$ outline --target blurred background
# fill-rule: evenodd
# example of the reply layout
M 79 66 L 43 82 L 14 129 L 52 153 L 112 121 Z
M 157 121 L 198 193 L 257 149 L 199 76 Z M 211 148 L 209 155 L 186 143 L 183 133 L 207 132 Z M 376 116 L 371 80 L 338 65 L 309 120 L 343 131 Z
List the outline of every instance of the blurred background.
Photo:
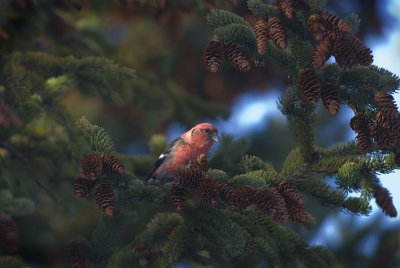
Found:
M 257 20 L 247 10 L 246 1 L 202 1 L 198 0 L 168 1 L 161 9 L 159 1 L 120 0 L 116 1 L 82 0 L 2 0 L 0 6 L 0 55 L 3 66 L 13 51 L 49 53 L 59 57 L 73 56 L 77 58 L 99 56 L 112 60 L 116 63 L 135 70 L 133 81 L 125 81 L 111 93 L 81 82 L 63 83 L 70 79 L 61 76 L 52 82 L 65 88 L 55 101 L 69 119 L 64 121 L 41 114 L 25 127 L 26 131 L 15 139 L 27 136 L 36 143 L 26 144 L 23 150 L 32 150 L 33 168 L 48 167 L 50 171 L 37 171 L 37 178 L 57 197 L 56 201 L 28 178 L 28 174 L 6 171 L 11 163 L 3 160 L 0 187 L 5 195 L 8 190 L 16 197 L 29 197 L 35 204 L 34 211 L 15 218 L 21 237 L 20 254 L 30 267 L 67 267 L 64 252 L 65 244 L 77 234 L 89 238 L 101 215 L 92 198 L 79 200 L 73 195 L 72 184 L 79 171 L 79 161 L 86 151 L 65 134 L 67 128 L 83 115 L 109 131 L 115 142 L 119 153 L 138 157 L 152 154 L 148 142 L 154 134 L 165 134 L 169 142 L 197 123 L 207 121 L 216 125 L 235 156 L 246 153 L 257 155 L 280 170 L 286 156 L 295 146 L 294 138 L 286 127 L 285 117 L 278 111 L 276 102 L 288 81 L 287 75 L 276 66 L 267 62 L 264 67 L 256 67 L 247 73 L 240 73 L 226 64 L 220 72 L 214 75 L 206 71 L 202 62 L 203 49 L 212 36 L 212 28 L 205 23 L 206 12 L 215 7 L 230 10 L 245 17 L 253 26 Z M 367 217 L 349 215 L 321 206 L 307 199 L 306 208 L 319 222 L 314 230 L 298 229 L 310 244 L 328 246 L 345 267 L 400 267 L 400 220 L 386 218 L 373 202 L 373 212 Z M 328 0 L 326 8 L 341 17 L 349 13 L 358 13 L 361 21 L 358 37 L 373 51 L 374 64 L 400 75 L 400 0 Z M 328 146 L 353 139 L 355 135 L 347 123 L 354 114 L 343 105 L 337 117 L 331 117 L 324 108 L 318 109 L 317 138 L 320 146 Z M 380 176 L 384 187 L 391 191 L 395 206 L 400 210 L 400 172 Z M 229 169 L 235 159 L 223 159 L 221 151 L 228 149 L 216 146 L 212 147 L 211 164 L 221 169 Z M 152 166 L 137 167 L 133 165 L 135 174 L 145 177 Z M 49 143 L 57 150 L 63 148 L 64 157 L 47 151 L 42 147 Z M 66 167 L 65 153 L 73 163 Z M 22 186 L 12 182 L 18 176 Z M 400 105 L 400 95 L 395 94 L 396 101 Z M 181 263 L 180 267 L 191 267 Z

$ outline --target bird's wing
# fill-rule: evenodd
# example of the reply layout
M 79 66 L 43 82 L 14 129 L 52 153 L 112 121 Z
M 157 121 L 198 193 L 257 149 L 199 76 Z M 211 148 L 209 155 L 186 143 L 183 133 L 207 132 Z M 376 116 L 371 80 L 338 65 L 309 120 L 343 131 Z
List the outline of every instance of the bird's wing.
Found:
M 170 143 L 169 143 L 165 149 L 160 155 L 158 159 L 155 163 L 153 168 L 150 174 L 147 179 L 147 181 L 152 178 L 153 175 L 156 170 L 161 166 L 163 162 L 172 156 L 177 144 L 181 143 L 185 143 L 184 139 L 180 137 L 178 137 Z

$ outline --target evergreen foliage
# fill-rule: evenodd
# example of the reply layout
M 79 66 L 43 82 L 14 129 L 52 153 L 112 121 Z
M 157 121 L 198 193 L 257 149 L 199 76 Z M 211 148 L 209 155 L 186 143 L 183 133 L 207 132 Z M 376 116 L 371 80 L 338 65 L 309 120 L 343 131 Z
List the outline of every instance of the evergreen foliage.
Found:
M 303 196 L 336 210 L 357 215 L 367 215 L 371 212 L 370 202 L 374 198 L 388 216 L 398 215 L 388 191 L 380 186 L 379 174 L 385 174 L 397 169 L 398 142 L 387 141 L 396 130 L 397 111 L 387 111 L 376 100 L 376 94 L 391 94 L 399 89 L 400 79 L 389 71 L 369 64 L 370 52 L 356 37 L 360 22 L 357 14 L 350 14 L 343 20 L 323 10 L 326 0 L 306 0 L 304 6 L 295 8 L 293 14 L 285 15 L 277 5 L 267 4 L 260 0 L 247 0 L 248 9 L 258 18 L 266 21 L 265 35 L 269 40 L 261 56 L 253 26 L 240 16 L 226 10 L 211 10 L 205 18 L 214 30 L 211 38 L 218 49 L 207 49 L 204 58 L 211 72 L 220 71 L 222 58 L 241 71 L 246 71 L 262 62 L 270 61 L 287 73 L 291 83 L 277 103 L 297 141 L 297 147 L 289 153 L 280 172 L 257 156 L 245 154 L 250 141 L 224 135 L 219 149 L 211 160 L 209 169 L 206 159 L 177 171 L 172 187 L 145 184 L 145 176 L 167 143 L 164 135 L 154 135 L 150 139 L 151 156 L 120 155 L 110 133 L 83 117 L 74 125 L 70 123 L 72 117 L 65 113 L 59 101 L 63 95 L 74 88 L 87 95 L 100 95 L 105 102 L 131 102 L 149 111 L 138 116 L 144 123 L 140 133 L 148 137 L 162 124 L 170 122 L 173 118 L 185 123 L 192 123 L 201 118 L 227 114 L 226 108 L 205 102 L 183 91 L 169 79 L 167 69 L 155 75 L 138 72 L 102 57 L 66 57 L 34 52 L 12 52 L 4 58 L 0 95 L 8 106 L 2 116 L 20 118 L 22 124 L 2 124 L 0 147 L 0 173 L 10 190 L 0 190 L 1 238 L 12 246 L 19 243 L 18 230 L 12 217 L 25 216 L 35 212 L 35 202 L 26 197 L 14 197 L 15 183 L 9 182 L 8 177 L 18 178 L 19 173 L 28 173 L 36 185 L 54 199 L 58 198 L 53 192 L 57 185 L 47 186 L 33 170 L 30 163 L 41 169 L 58 167 L 70 171 L 58 176 L 70 182 L 72 177 L 77 178 L 69 193 L 96 203 L 103 214 L 90 239 L 80 236 L 67 245 L 67 256 L 72 265 L 85 263 L 89 267 L 172 267 L 185 260 L 206 267 L 337 267 L 339 263 L 327 248 L 310 246 L 297 231 L 303 227 L 309 229 L 316 227 L 316 219 L 309 213 L 307 201 L 303 202 Z M 353 125 L 359 126 L 371 144 L 367 153 L 359 140 L 326 148 L 319 147 L 316 141 L 316 107 L 322 86 L 329 83 L 336 96 L 322 94 L 324 105 L 327 98 L 336 103 L 348 105 L 359 117 Z M 338 62 L 312 68 L 313 52 L 320 36 L 333 40 L 327 53 L 335 56 Z M 25 267 L 19 257 L 1 256 L 0 266 Z M 158 15 L 169 10 L 161 0 L 148 4 L 157 7 Z M 383 138 L 368 128 L 371 124 L 390 133 Z M 350 192 L 360 192 L 360 197 L 348 197 Z M 335 187 L 324 180 L 334 177 Z M 34 155 L 47 145 L 46 153 Z M 53 141 L 45 135 L 55 131 Z M 174 5 L 174 15 L 180 14 L 180 9 Z M 80 172 L 76 159 L 82 159 Z M 39 134 L 38 125 L 46 130 Z M 82 135 L 75 135 L 78 128 Z M 382 146 L 391 142 L 393 146 Z M 12 162 L 13 169 L 7 167 Z M 45 177 L 50 175 L 40 172 Z

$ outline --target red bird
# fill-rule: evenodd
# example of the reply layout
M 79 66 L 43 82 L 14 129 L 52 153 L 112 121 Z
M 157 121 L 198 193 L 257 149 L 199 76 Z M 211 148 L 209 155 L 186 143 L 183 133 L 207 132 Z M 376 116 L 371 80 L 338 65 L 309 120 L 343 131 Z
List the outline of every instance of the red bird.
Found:
M 175 172 L 181 167 L 188 164 L 196 159 L 201 154 L 207 155 L 208 152 L 214 142 L 219 142 L 218 131 L 216 127 L 209 123 L 202 123 L 197 125 L 177 138 L 169 144 L 156 162 L 152 171 L 147 179 L 147 183 L 159 185 L 162 184 L 169 185 L 173 183 L 173 177 Z

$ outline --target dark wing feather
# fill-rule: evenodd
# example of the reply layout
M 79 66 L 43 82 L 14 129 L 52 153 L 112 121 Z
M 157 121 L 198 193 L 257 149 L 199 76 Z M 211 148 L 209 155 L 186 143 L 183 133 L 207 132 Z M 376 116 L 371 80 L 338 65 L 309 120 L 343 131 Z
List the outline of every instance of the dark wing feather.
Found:
M 184 140 L 180 137 L 178 137 L 170 143 L 167 146 L 163 152 L 155 163 L 153 168 L 150 174 L 147 179 L 148 181 L 151 177 L 152 178 L 153 173 L 160 167 L 163 162 L 171 156 L 174 150 L 177 143 L 184 142 Z

